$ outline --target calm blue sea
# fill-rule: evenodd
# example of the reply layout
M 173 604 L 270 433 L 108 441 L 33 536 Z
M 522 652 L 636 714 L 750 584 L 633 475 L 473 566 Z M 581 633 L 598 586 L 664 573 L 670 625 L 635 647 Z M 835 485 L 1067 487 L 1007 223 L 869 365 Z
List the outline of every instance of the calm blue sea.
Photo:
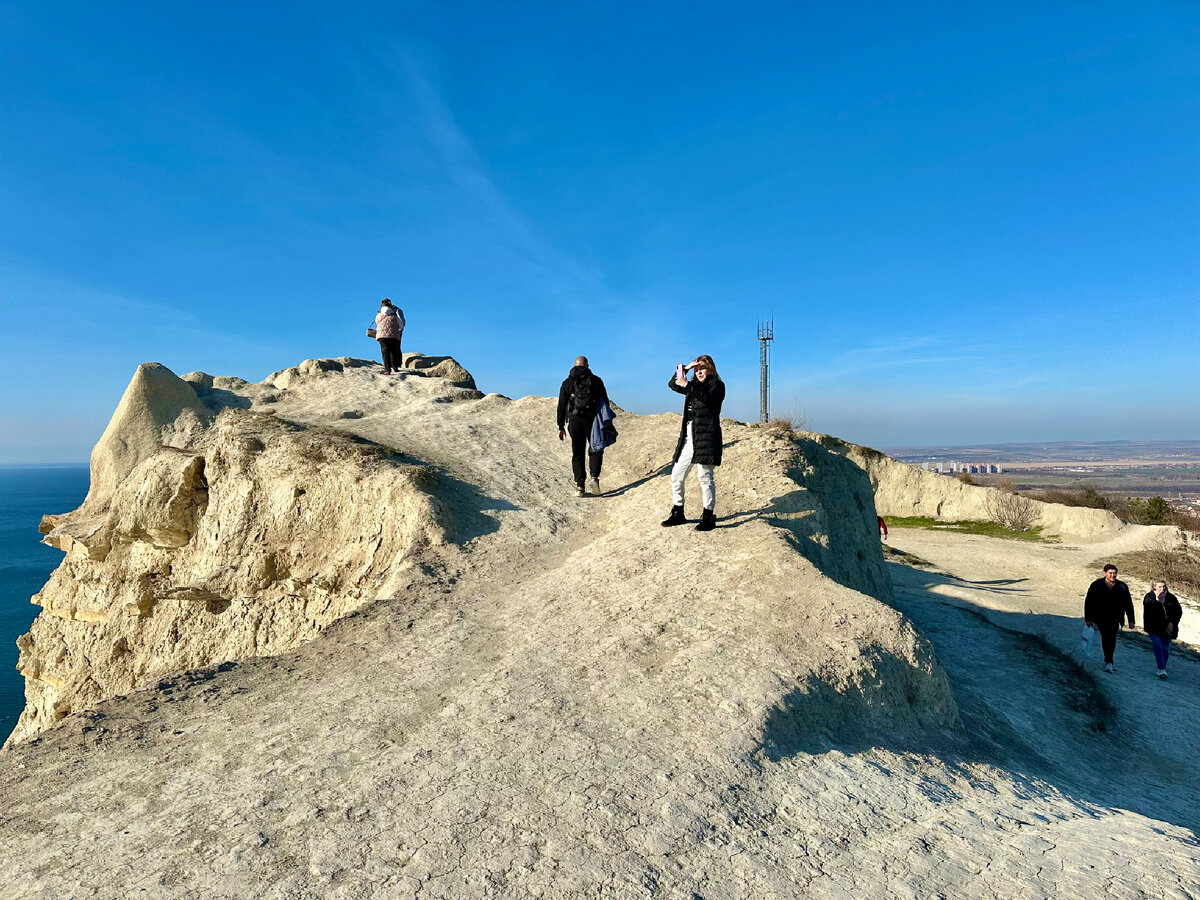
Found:
M 89 474 L 87 464 L 68 466 L 30 467 L 0 467 L 0 742 L 10 734 L 24 705 L 24 682 L 15 668 L 18 654 L 15 642 L 18 636 L 28 631 L 39 609 L 28 600 L 40 589 L 64 555 L 58 550 L 41 544 L 38 526 L 42 514 L 68 512 L 79 506 L 87 492 Z

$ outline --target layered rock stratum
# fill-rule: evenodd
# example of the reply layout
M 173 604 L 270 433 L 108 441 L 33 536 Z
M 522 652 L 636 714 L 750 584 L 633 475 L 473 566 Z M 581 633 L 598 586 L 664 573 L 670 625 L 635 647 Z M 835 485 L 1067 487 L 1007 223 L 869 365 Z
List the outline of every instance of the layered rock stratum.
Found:
M 1031 744 L 1029 723 L 955 683 L 914 621 L 930 614 L 895 583 L 874 531 L 879 474 L 834 439 L 725 421 L 727 452 L 718 476 L 720 527 L 708 535 L 657 526 L 670 501 L 665 477 L 680 417 L 619 415 L 620 441 L 606 456 L 602 498 L 572 497 L 567 446 L 557 441 L 552 398 L 484 396 L 456 360 L 410 354 L 399 377 L 359 359 L 310 360 L 257 382 L 140 366 L 92 458 L 92 487 L 81 509 L 45 519 L 46 540 L 67 554 L 36 600 L 43 612 L 19 645 L 28 703 L 0 761 L 0 881 L 13 896 L 532 897 L 1050 896 L 1083 891 L 1131 893 L 1149 881 L 1161 895 L 1185 896 L 1199 874 L 1190 819 L 1167 803 L 1168 821 L 1098 804 Z M 1038 692 L 1038 710 L 1066 743 L 1104 740 L 1067 660 L 1048 661 L 1067 689 Z

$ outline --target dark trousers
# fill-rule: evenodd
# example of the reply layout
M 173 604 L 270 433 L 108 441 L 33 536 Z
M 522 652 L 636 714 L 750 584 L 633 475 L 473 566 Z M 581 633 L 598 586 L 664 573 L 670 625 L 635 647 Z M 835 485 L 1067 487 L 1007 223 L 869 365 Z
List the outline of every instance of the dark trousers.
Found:
M 1100 632 L 1105 663 L 1112 663 L 1116 642 L 1117 635 L 1120 627 L 1118 623 L 1097 623 L 1097 627 Z
M 385 370 L 396 371 L 402 367 L 401 339 L 397 338 L 379 338 L 378 342 L 381 348 L 383 366 Z
M 588 470 L 592 478 L 600 478 L 603 458 L 603 450 L 592 452 L 588 447 L 593 419 L 583 419 L 569 416 L 567 423 L 567 430 L 570 436 L 572 452 L 572 466 L 575 483 L 579 486 L 583 486 L 585 482 L 584 454 L 587 453 Z

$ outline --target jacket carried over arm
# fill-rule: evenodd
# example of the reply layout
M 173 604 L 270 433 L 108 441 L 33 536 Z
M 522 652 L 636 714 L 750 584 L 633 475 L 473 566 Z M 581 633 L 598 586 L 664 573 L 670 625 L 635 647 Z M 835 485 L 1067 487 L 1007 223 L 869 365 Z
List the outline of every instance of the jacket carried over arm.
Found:
M 598 403 L 589 438 L 589 449 L 593 452 L 598 452 L 614 444 L 619 436 L 614 423 L 615 415 L 607 398 L 602 397 Z
M 562 383 L 559 394 L 557 409 L 557 426 L 559 430 L 564 430 L 570 409 L 571 396 L 574 392 L 576 379 L 586 373 L 593 379 L 592 400 L 591 408 L 582 415 L 577 417 L 585 421 L 590 425 L 596 414 L 596 409 L 601 399 L 608 401 L 608 396 L 603 381 L 587 367 L 581 366 L 574 366 L 568 376 Z
M 1103 577 L 1092 582 L 1087 591 L 1084 608 L 1084 620 L 1103 625 L 1115 625 L 1127 621 L 1129 627 L 1135 627 L 1136 623 L 1132 599 L 1127 585 L 1122 581 L 1116 580 L 1112 588 L 1108 587 Z
M 693 424 L 693 463 L 700 465 L 720 466 L 722 458 L 723 439 L 720 421 L 721 409 L 726 392 L 725 383 L 718 378 L 709 378 L 702 382 L 695 378 L 691 379 L 686 387 L 679 387 L 673 375 L 667 386 L 677 393 L 686 395 L 680 434 L 672 461 L 677 461 L 686 443 L 688 422 Z

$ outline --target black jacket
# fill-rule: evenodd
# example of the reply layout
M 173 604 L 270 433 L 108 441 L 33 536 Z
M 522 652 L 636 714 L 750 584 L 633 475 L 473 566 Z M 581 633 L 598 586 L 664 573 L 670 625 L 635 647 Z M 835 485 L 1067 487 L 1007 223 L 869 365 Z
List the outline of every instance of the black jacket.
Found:
M 560 430 L 564 429 L 571 406 L 571 397 L 574 391 L 576 379 L 584 373 L 590 374 L 594 381 L 592 392 L 592 400 L 589 411 L 582 415 L 571 414 L 571 418 L 586 422 L 589 426 L 596 415 L 596 408 L 601 398 L 608 400 L 608 396 L 603 381 L 587 367 L 579 366 L 574 366 L 569 375 L 562 383 L 559 394 L 557 410 L 557 425 Z
M 674 391 L 686 396 L 680 434 L 672 461 L 677 461 L 686 443 L 688 422 L 693 422 L 693 463 L 701 465 L 720 466 L 722 458 L 723 439 L 720 421 L 721 408 L 726 390 L 724 382 L 717 378 L 706 379 L 703 383 L 693 377 L 686 388 L 677 385 L 673 375 L 668 386 Z
M 1164 599 L 1160 604 L 1155 593 L 1151 591 L 1146 594 L 1143 601 L 1143 629 L 1148 634 L 1157 634 L 1163 637 L 1167 637 L 1167 623 L 1173 623 L 1176 627 L 1173 637 L 1178 635 L 1177 627 L 1182 615 L 1182 608 L 1176 597 L 1169 590 L 1164 593 Z
M 1116 580 L 1112 588 L 1108 587 L 1104 578 L 1098 578 L 1089 585 L 1085 599 L 1084 619 L 1099 625 L 1116 626 L 1127 619 L 1129 627 L 1135 627 L 1136 623 L 1132 599 L 1127 585 L 1122 581 Z

